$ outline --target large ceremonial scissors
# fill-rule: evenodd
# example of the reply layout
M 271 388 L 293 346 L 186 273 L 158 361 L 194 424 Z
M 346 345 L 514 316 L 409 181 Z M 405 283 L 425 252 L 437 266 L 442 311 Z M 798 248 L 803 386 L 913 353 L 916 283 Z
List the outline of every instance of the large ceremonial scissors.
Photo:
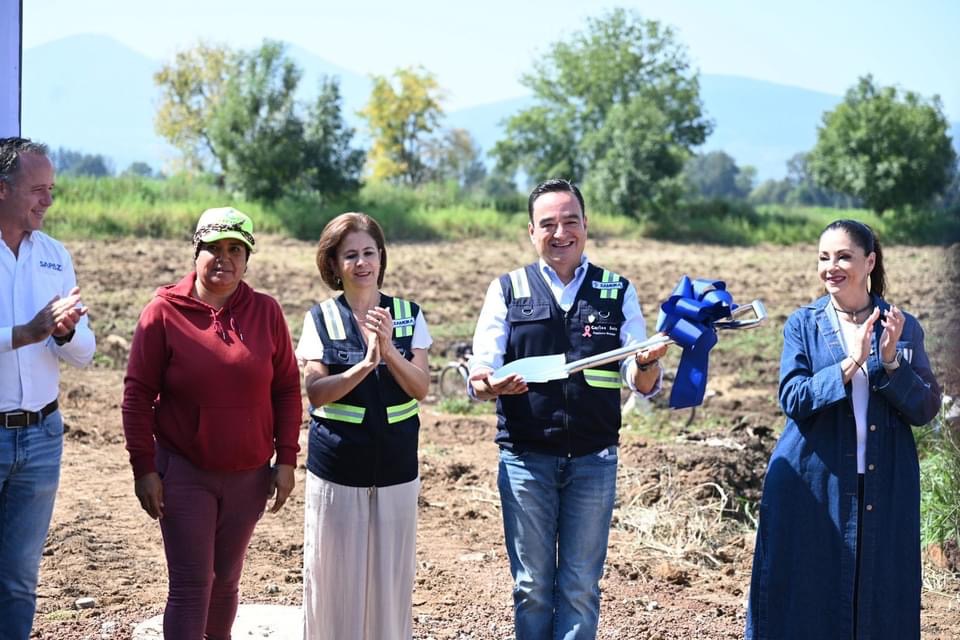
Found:
M 587 368 L 622 360 L 626 357 L 660 345 L 676 343 L 668 335 L 658 334 L 643 342 L 631 344 L 612 350 L 570 362 L 566 361 L 564 354 L 528 357 L 515 360 L 499 368 L 491 374 L 492 378 L 500 379 L 511 374 L 519 374 L 526 383 L 538 383 L 566 379 L 571 374 Z M 761 300 L 755 300 L 748 305 L 741 305 L 730 311 L 730 319 L 714 321 L 711 325 L 715 330 L 743 330 L 758 327 L 767 320 L 767 312 Z

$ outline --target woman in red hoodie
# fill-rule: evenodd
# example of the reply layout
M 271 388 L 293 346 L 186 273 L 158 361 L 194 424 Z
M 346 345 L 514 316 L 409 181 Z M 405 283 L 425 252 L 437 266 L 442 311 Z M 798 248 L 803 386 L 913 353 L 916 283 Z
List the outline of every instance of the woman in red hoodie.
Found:
M 288 329 L 279 304 L 271 297 L 254 291 L 242 281 L 250 253 L 254 250 L 253 223 L 245 214 L 228 207 L 207 210 L 200 218 L 194 237 L 196 270 L 173 285 L 161 287 L 142 312 L 134 334 L 124 385 L 123 425 L 135 479 L 135 492 L 145 512 L 160 522 L 169 573 L 169 591 L 164 617 L 164 637 L 180 639 L 228 639 L 238 605 L 238 586 L 247 545 L 270 496 L 276 495 L 270 512 L 278 511 L 292 491 L 302 411 L 298 370 Z

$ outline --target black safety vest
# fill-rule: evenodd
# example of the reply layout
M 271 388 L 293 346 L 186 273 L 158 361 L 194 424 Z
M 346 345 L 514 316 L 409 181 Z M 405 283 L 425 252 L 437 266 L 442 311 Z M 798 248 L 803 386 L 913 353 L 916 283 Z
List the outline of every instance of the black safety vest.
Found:
M 418 475 L 418 457 L 419 406 L 417 401 L 406 394 L 390 373 L 383 363 L 340 400 L 318 407 L 310 407 L 311 420 L 307 467 L 315 475 L 334 483 L 359 487 L 387 486 L 413 481 Z M 331 375 L 341 373 L 362 360 L 367 350 L 360 331 L 344 295 L 340 295 L 313 307 L 311 313 L 324 349 L 323 362 Z M 380 306 L 391 309 L 393 317 L 393 342 L 408 361 L 413 358 L 412 343 L 414 326 L 419 307 L 414 303 L 381 294 Z
M 500 277 L 500 283 L 506 305 L 509 330 L 504 358 L 505 364 L 523 357 L 564 354 L 568 362 L 621 347 L 620 332 L 624 319 L 622 307 L 628 281 L 616 274 L 588 263 L 584 280 L 569 311 L 562 310 L 540 272 L 539 264 L 533 264 Z M 529 384 L 527 394 L 499 396 L 497 401 L 498 429 L 496 441 L 500 446 L 517 452 L 530 451 L 552 455 L 576 457 L 588 454 L 618 443 L 618 435 L 621 422 L 619 365 L 615 362 L 572 374 L 568 379 Z

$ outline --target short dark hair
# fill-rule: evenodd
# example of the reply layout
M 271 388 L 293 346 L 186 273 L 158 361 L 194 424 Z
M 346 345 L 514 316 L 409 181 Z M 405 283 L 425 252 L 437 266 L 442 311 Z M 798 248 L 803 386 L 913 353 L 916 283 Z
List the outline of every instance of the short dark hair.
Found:
M 565 192 L 572 193 L 578 201 L 581 209 L 581 215 L 585 216 L 585 205 L 583 197 L 578 187 L 573 183 L 566 179 L 555 178 L 546 180 L 538 184 L 532 191 L 528 199 L 528 211 L 529 221 L 533 223 L 533 209 L 535 201 L 541 196 L 547 193 L 558 192 Z
M 847 233 L 854 243 L 864 251 L 865 255 L 869 255 L 872 251 L 875 255 L 875 264 L 870 276 L 870 293 L 882 298 L 885 291 L 886 284 L 882 250 L 879 239 L 873 229 L 864 223 L 851 219 L 838 219 L 827 225 L 821 233 L 820 238 L 828 231 L 835 230 L 841 230 Z
M 20 158 L 22 154 L 27 153 L 37 154 L 48 158 L 49 152 L 48 147 L 41 143 L 34 142 L 29 139 L 20 137 L 0 138 L 0 182 L 13 186 L 15 176 L 20 168 Z
M 330 221 L 325 227 L 321 234 L 316 255 L 316 263 L 322 279 L 329 288 L 342 291 L 343 287 L 333 268 L 338 248 L 347 235 L 354 232 L 365 232 L 373 238 L 380 252 L 380 269 L 377 279 L 378 288 L 382 285 L 387 263 L 387 255 L 383 230 L 377 221 L 367 214 L 358 212 L 349 212 L 341 214 Z

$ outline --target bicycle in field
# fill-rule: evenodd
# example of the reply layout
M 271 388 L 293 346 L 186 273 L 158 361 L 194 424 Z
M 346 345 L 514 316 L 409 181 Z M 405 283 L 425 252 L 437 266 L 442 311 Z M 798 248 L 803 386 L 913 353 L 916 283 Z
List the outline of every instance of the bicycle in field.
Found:
M 469 375 L 467 363 L 472 353 L 472 349 L 470 343 L 459 343 L 454 346 L 455 359 L 446 363 L 441 369 L 437 378 L 438 393 L 441 398 L 452 398 L 466 394 L 466 386 Z

